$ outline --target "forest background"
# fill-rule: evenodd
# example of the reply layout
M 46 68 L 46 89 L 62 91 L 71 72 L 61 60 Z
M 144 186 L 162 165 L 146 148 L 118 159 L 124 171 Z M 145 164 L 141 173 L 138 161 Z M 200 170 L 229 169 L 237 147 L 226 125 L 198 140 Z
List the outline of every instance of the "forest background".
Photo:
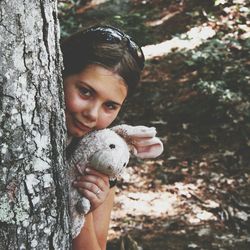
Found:
M 146 57 L 146 65 L 139 89 L 119 117 L 119 123 L 140 124 L 156 127 L 165 147 L 165 153 L 156 160 L 144 161 L 132 159 L 126 174 L 119 182 L 109 237 L 108 249 L 142 249 L 146 250 L 183 249 L 250 249 L 250 173 L 249 169 L 250 149 L 250 4 L 248 0 L 209 0 L 205 1 L 195 0 L 151 0 L 127 0 L 123 1 L 115 0 L 65 0 L 58 3 L 62 39 L 80 29 L 96 24 L 111 24 L 124 30 L 142 46 Z

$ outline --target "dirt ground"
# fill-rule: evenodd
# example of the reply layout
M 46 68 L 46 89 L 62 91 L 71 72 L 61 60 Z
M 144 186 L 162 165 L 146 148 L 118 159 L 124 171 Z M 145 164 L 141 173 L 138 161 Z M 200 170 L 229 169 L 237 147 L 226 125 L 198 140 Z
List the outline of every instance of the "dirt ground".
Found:
M 194 126 L 192 122 L 186 123 L 181 114 L 169 116 L 171 105 L 177 101 L 185 107 L 185 102 L 196 95 L 185 86 L 197 77 L 197 72 L 188 70 L 184 67 L 180 58 L 175 53 L 174 47 L 166 57 L 155 57 L 147 60 L 140 87 L 120 116 L 118 123 L 136 124 L 154 126 L 158 129 L 158 135 L 164 143 L 165 151 L 159 158 L 152 160 L 139 160 L 132 157 L 127 171 L 119 181 L 117 191 L 109 234 L 108 250 L 139 249 L 147 250 L 218 249 L 250 249 L 250 177 L 248 161 L 239 164 L 231 150 L 203 137 L 209 130 L 210 123 L 206 121 L 206 116 L 199 127 Z M 208 10 L 210 8 L 209 1 L 166 1 L 162 0 L 146 1 L 133 0 L 122 1 L 90 1 L 82 7 L 78 6 L 75 18 L 84 26 L 99 23 L 119 24 L 123 27 L 129 26 L 128 31 L 132 30 L 146 50 L 148 44 L 154 44 L 172 40 L 173 34 L 181 34 L 186 32 L 192 27 L 202 25 L 204 20 L 198 14 L 191 17 L 189 11 L 199 5 Z M 132 20 L 140 20 L 147 24 L 149 29 L 145 31 L 133 30 Z M 127 23 L 119 22 L 119 16 L 128 15 Z M 134 13 L 146 13 L 139 16 Z M 130 247 L 126 246 L 129 239 Z M 116 15 L 115 19 L 109 18 Z

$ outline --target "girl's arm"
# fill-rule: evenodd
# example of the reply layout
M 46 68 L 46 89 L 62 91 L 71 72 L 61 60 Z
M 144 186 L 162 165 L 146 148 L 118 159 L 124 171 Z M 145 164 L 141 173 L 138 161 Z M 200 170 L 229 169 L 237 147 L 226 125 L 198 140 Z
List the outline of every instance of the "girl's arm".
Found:
M 108 177 L 94 170 L 89 169 L 86 176 L 81 176 L 73 185 L 77 188 L 80 193 L 90 200 L 92 209 L 90 213 L 85 216 L 85 223 L 80 233 L 73 241 L 73 250 L 106 250 L 107 237 L 111 213 L 113 206 L 114 197 L 115 193 L 115 188 L 109 188 L 109 181 Z M 97 196 L 95 193 L 99 188 L 101 191 Z
M 106 248 L 107 238 L 110 220 L 111 213 L 113 205 L 114 198 L 115 192 L 115 188 L 111 188 L 107 197 L 105 201 L 97 208 L 93 211 L 86 215 L 85 219 L 85 223 L 80 233 L 73 241 L 73 250 L 105 250 Z

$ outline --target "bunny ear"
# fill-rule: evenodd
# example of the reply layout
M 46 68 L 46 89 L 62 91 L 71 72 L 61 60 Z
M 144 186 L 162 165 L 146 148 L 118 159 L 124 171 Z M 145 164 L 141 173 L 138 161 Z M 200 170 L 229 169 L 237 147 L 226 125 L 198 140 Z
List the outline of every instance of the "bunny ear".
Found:
M 156 135 L 156 130 L 154 127 L 138 126 L 134 126 L 123 124 L 124 125 L 120 125 L 110 128 L 126 140 L 128 139 L 133 140 L 136 138 L 140 138 L 153 137 Z
M 113 130 L 122 137 L 123 137 L 132 149 L 132 151 L 134 155 L 140 158 L 154 158 L 160 155 L 163 151 L 163 145 L 159 138 L 155 137 L 156 133 L 156 129 L 154 127 L 138 126 L 133 126 L 127 125 L 123 124 L 125 125 L 119 125 L 112 128 L 111 129 Z
M 133 154 L 138 157 L 141 158 L 155 158 L 159 156 L 163 151 L 164 148 L 162 143 L 159 138 L 155 137 L 151 138 L 141 138 L 141 140 L 135 141 L 134 145 L 133 146 Z

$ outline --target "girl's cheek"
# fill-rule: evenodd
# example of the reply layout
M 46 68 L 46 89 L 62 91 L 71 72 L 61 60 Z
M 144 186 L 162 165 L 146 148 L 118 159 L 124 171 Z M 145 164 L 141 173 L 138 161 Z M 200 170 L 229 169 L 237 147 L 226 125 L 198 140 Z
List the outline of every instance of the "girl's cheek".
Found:
M 77 91 L 74 89 L 68 87 L 68 88 L 65 89 L 65 104 L 67 109 L 70 110 L 74 111 L 74 110 L 78 108 L 79 104 L 79 96 L 77 95 Z
M 75 112 L 79 112 L 81 109 L 82 105 L 83 105 L 81 101 L 79 101 L 77 97 L 74 97 L 66 99 L 65 106 L 66 104 L 66 108 L 68 111 Z
M 100 116 L 98 122 L 97 126 L 99 129 L 108 127 L 115 119 L 117 117 L 118 113 L 111 115 L 104 115 Z
M 65 101 L 66 109 L 69 111 L 73 111 L 74 109 L 74 105 L 75 107 L 74 101 L 70 100 L 71 99 L 66 99 Z

